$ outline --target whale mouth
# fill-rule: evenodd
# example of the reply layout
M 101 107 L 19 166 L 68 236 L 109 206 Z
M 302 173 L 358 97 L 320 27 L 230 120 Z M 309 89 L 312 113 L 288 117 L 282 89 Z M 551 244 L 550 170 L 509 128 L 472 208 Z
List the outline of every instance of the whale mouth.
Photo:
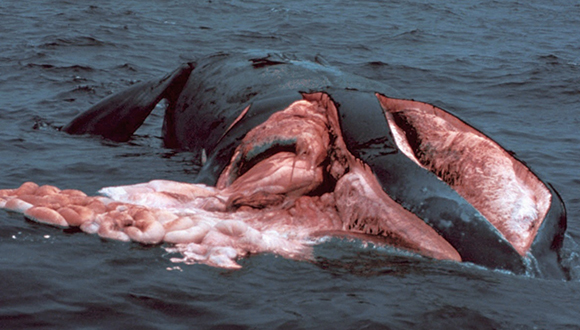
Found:
M 538 230 L 547 214 L 551 201 L 551 195 L 547 187 L 524 165 L 503 148 L 483 134 L 447 112 L 441 109 L 425 103 L 407 100 L 393 99 L 376 94 L 383 109 L 394 139 L 401 152 L 421 167 L 433 173 L 457 192 L 480 212 L 512 245 L 519 254 L 524 256 L 528 253 Z

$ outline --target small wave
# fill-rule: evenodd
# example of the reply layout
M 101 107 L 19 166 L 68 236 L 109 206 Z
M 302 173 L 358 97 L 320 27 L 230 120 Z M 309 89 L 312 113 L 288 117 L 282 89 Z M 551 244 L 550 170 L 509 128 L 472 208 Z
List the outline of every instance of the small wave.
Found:
M 93 37 L 87 36 L 75 36 L 71 37 L 60 37 L 53 40 L 42 43 L 38 48 L 51 49 L 62 47 L 74 46 L 81 47 L 101 47 L 107 45 L 107 43 L 99 40 Z M 51 37 L 46 37 L 45 39 L 53 38 Z
M 124 63 L 124 64 L 116 66 L 115 69 L 117 69 L 126 71 L 131 72 L 138 72 L 138 70 L 132 65 L 128 63 Z
M 60 66 L 49 64 L 43 64 L 29 63 L 25 65 L 25 67 L 30 68 L 38 68 L 46 70 L 55 71 L 61 71 L 84 72 L 91 72 L 95 69 L 89 66 L 82 65 Z
M 59 99 L 65 102 L 72 102 L 76 101 L 79 94 L 82 95 L 95 95 L 97 92 L 94 86 L 88 85 L 78 85 L 71 90 L 64 92 L 60 93 L 57 95 L 57 99 Z M 77 78 L 75 77 L 74 76 L 73 81 Z
M 550 55 L 544 55 L 538 56 L 538 59 L 548 64 L 552 64 L 555 65 L 560 64 L 560 58 L 557 56 L 553 54 L 548 54 Z
M 381 61 L 371 61 L 366 63 L 366 65 L 370 67 L 385 67 L 389 66 L 389 64 Z
M 274 34 L 270 34 L 262 33 L 254 31 L 241 31 L 236 33 L 235 32 L 234 36 L 241 40 L 249 40 L 253 41 L 258 40 L 275 40 L 279 41 L 283 39 L 281 37 Z
M 580 95 L 580 88 L 575 88 L 571 86 L 566 90 L 565 89 L 562 93 L 565 95 L 572 96 Z
M 412 41 L 416 42 L 426 40 L 428 33 L 427 33 L 421 29 L 417 28 L 418 29 L 415 29 L 398 34 L 393 37 L 394 40 L 401 40 Z
M 94 93 L 95 93 L 95 89 L 91 86 L 87 85 L 80 85 L 73 89 L 71 92 Z

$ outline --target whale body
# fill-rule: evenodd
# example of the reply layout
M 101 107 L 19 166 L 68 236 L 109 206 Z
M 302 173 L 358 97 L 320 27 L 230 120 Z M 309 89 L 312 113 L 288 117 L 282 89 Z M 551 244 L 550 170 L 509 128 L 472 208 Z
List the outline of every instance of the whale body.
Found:
M 286 55 L 217 54 L 186 64 L 164 77 L 140 83 L 103 100 L 68 123 L 61 130 L 71 134 L 92 134 L 116 141 L 127 141 L 161 100 L 168 101 L 162 126 L 165 147 L 196 152 L 205 162 L 192 183 L 216 188 L 224 205 L 202 206 L 205 211 L 233 212 L 295 207 L 307 197 L 319 201 L 333 194 L 334 204 L 330 207 L 343 222 L 337 227 L 327 226 L 330 234 L 339 228 L 367 238 L 373 236 L 385 238 L 386 242 L 433 258 L 458 260 L 517 273 L 535 272 L 542 276 L 563 276 L 558 257 L 566 227 L 565 207 L 558 193 L 509 152 L 484 134 L 445 110 L 422 102 L 392 97 L 396 93 L 387 85 L 335 69 L 318 58 L 306 60 Z M 357 203 L 367 205 L 378 205 L 376 211 L 356 207 Z M 292 184 L 280 183 L 289 177 Z M 359 198 L 344 197 L 346 192 Z M 121 192 L 128 196 L 129 187 Z M 429 243 L 422 242 L 421 234 Z

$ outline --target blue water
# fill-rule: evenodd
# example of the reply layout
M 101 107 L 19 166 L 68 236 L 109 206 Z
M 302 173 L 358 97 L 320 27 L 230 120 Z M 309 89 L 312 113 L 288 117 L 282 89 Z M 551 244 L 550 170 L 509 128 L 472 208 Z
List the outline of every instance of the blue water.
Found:
M 26 181 L 79 189 L 93 195 L 102 186 L 136 183 L 154 179 L 191 180 L 197 169 L 193 155 L 162 148 L 160 128 L 163 112 L 157 110 L 131 142 L 118 144 L 87 137 L 69 136 L 54 129 L 101 99 L 138 81 L 159 77 L 187 61 L 220 51 L 273 50 L 304 55 L 318 54 L 337 67 L 388 83 L 400 96 L 433 103 L 458 115 L 515 153 L 561 193 L 568 210 L 568 229 L 562 262 L 570 269 L 571 281 L 539 279 L 492 271 L 475 266 L 396 257 L 388 251 L 336 240 L 318 247 L 316 263 L 297 262 L 269 255 L 255 256 L 242 260 L 243 270 L 226 271 L 198 265 L 174 265 L 163 248 L 100 240 L 97 236 L 62 230 L 24 220 L 21 215 L 0 212 L 0 328 L 110 328 L 317 329 L 406 329 L 410 328 L 551 329 L 580 328 L 580 109 L 580 4 L 573 0 L 488 1 L 438 1 L 432 0 L 332 2 L 318 1 L 100 1 L 90 5 L 80 1 L 29 1 L 3 0 L 0 4 L 0 188 L 12 188 Z

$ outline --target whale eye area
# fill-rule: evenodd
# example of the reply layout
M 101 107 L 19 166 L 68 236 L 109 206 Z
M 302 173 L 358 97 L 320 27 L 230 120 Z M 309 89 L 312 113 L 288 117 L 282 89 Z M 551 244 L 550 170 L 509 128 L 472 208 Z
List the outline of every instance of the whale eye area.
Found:
M 401 152 L 420 166 L 433 173 L 452 188 L 479 211 L 512 245 L 520 255 L 525 256 L 529 250 L 538 230 L 547 214 L 551 201 L 551 194 L 545 185 L 524 165 L 503 148 L 483 134 L 447 112 L 431 105 L 415 101 L 392 99 L 377 94 L 395 141 Z

